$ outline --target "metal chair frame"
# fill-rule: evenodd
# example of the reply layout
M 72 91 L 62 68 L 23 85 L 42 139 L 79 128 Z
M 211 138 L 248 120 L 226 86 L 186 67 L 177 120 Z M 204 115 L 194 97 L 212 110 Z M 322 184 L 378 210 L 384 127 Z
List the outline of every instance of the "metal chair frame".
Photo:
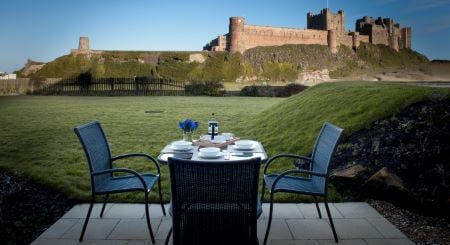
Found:
M 86 217 L 79 240 L 80 242 L 83 240 L 85 232 L 92 210 L 96 195 L 105 195 L 100 215 L 101 219 L 104 213 L 105 207 L 110 194 L 137 191 L 144 191 L 144 200 L 147 225 L 153 245 L 155 241 L 154 235 L 151 227 L 148 203 L 148 196 L 156 181 L 158 182 L 160 204 L 165 217 L 166 214 L 163 202 L 161 188 L 160 167 L 156 159 L 147 154 L 141 153 L 124 154 L 112 157 L 106 136 L 99 122 L 95 121 L 75 128 L 73 128 L 82 145 L 88 162 L 90 172 L 91 184 L 91 199 L 88 211 Z M 103 138 L 106 149 L 101 149 L 107 151 L 108 169 L 97 171 L 94 170 L 95 162 L 92 162 L 92 155 L 89 148 L 90 147 L 84 138 L 83 134 L 85 130 L 99 130 L 100 134 Z M 157 174 L 140 174 L 132 169 L 124 168 L 113 168 L 113 162 L 120 159 L 128 158 L 130 157 L 143 157 L 154 163 L 157 170 Z M 109 177 L 109 180 L 113 180 L 121 178 L 137 178 L 142 185 L 142 187 L 133 187 L 122 189 L 103 191 L 96 191 L 97 187 L 104 183 L 97 183 L 95 177 L 106 175 Z M 150 176 L 154 178 L 150 186 L 144 179 L 145 176 Z M 113 173 L 125 173 L 130 175 L 119 177 L 114 177 Z
M 312 155 L 312 157 L 308 157 L 292 154 L 279 154 L 273 157 L 268 160 L 264 169 L 264 176 L 262 186 L 261 202 L 263 201 L 267 178 L 267 171 L 271 163 L 277 159 L 282 158 L 290 158 L 302 160 L 308 163 L 308 169 L 300 169 L 300 166 L 294 160 L 294 165 L 296 169 L 288 170 L 281 173 L 276 177 L 269 189 L 270 197 L 270 201 L 269 218 L 264 240 L 264 244 L 267 244 L 268 236 L 270 231 L 273 212 L 273 198 L 275 193 L 280 192 L 284 192 L 307 195 L 313 196 L 318 214 L 319 218 L 323 218 L 318 204 L 317 197 L 323 197 L 327 215 L 329 219 L 335 242 L 338 243 L 338 238 L 333 221 L 329 208 L 327 196 L 328 192 L 327 188 L 329 179 L 330 163 L 343 130 L 329 123 L 324 123 L 316 140 Z M 300 181 L 310 181 L 313 176 L 324 179 L 324 187 L 323 191 L 317 192 L 303 191 L 299 189 L 298 190 L 286 189 L 277 189 L 277 185 L 283 178 L 301 174 L 304 176 L 294 177 Z M 322 139 L 323 134 L 327 130 L 333 130 L 337 137 L 333 139 L 334 143 L 329 152 L 330 156 L 329 156 L 325 172 L 314 171 L 314 166 L 317 148 Z

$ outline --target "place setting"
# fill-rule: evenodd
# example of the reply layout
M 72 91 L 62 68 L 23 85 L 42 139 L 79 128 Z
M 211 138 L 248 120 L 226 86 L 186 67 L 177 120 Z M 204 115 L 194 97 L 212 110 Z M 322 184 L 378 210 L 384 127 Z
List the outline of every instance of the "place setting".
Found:
M 260 157 L 264 162 L 268 157 L 260 142 L 252 140 L 244 140 L 237 137 L 232 133 L 228 132 L 219 133 L 219 122 L 213 119 L 208 122 L 208 129 L 207 134 L 201 135 L 198 138 L 194 139 L 193 134 L 197 129 L 200 123 L 191 119 L 184 119 L 178 123 L 179 127 L 182 131 L 183 135 L 183 140 L 176 140 L 165 146 L 158 157 L 158 160 L 162 163 L 167 163 L 169 157 L 184 159 L 199 160 L 231 160 L 229 161 L 238 160 L 245 158 Z
M 166 155 L 172 155 L 173 157 L 185 159 L 189 159 L 192 157 L 194 150 L 196 147 L 192 145 L 192 142 L 181 140 L 177 141 L 175 141 L 166 146 L 161 152 L 161 154 Z

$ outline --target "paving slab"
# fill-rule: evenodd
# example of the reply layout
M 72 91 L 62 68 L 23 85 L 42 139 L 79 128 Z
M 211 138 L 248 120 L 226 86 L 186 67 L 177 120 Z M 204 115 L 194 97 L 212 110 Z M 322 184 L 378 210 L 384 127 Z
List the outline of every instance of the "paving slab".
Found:
M 343 239 L 339 239 L 339 241 L 338 245 L 366 245 L 367 243 L 362 239 L 348 239 L 350 240 Z M 321 245 L 337 245 L 335 241 L 334 242 L 334 238 L 333 240 L 317 240 L 318 244 Z
M 121 219 L 107 238 L 108 240 L 121 239 L 134 239 L 139 240 L 150 239 L 150 234 L 147 226 L 146 219 Z M 161 221 L 161 219 L 150 219 L 153 233 L 155 235 Z
M 42 233 L 40 237 L 43 238 L 48 238 L 52 239 L 57 238 L 61 238 L 63 235 L 65 233 L 79 221 L 79 219 L 60 219 L 50 227 L 43 233 Z
M 172 223 L 171 219 L 162 219 L 157 231 L 156 232 L 155 238 L 158 239 L 163 239 L 165 240 L 170 229 L 172 225 Z
M 333 203 L 329 204 L 339 239 L 339 244 L 348 245 L 373 244 L 394 244 L 407 245 L 414 244 L 401 232 L 367 203 L 353 203 Z M 104 218 L 98 218 L 102 204 L 96 204 L 87 227 L 84 240 L 81 244 L 132 244 L 137 245 L 152 244 L 148 231 L 145 218 L 145 204 L 108 204 L 105 211 Z M 274 217 L 269 235 L 269 244 L 312 244 L 316 245 L 329 244 L 335 244 L 332 233 L 323 203 L 319 203 L 323 218 L 319 220 L 316 208 L 314 203 L 308 204 L 278 204 L 274 204 Z M 89 204 L 82 204 L 75 206 L 31 244 L 80 244 L 78 240 Z M 163 216 L 160 204 L 153 204 L 149 207 L 152 227 L 156 240 L 156 244 L 164 244 L 168 232 L 171 226 L 171 215 Z M 258 221 L 258 239 L 262 245 L 268 221 L 268 206 L 266 202 L 263 206 L 263 214 Z M 168 215 L 168 207 L 166 203 L 165 207 Z
M 106 239 L 113 230 L 118 223 L 119 223 L 120 219 L 90 219 L 86 228 L 84 239 L 94 239 L 101 240 Z M 82 228 L 84 223 L 84 219 L 79 219 L 77 223 L 64 234 L 61 238 L 66 239 L 78 239 L 81 233 Z
M 81 218 L 85 219 L 88 211 L 89 205 L 90 204 L 78 204 L 80 205 L 76 205 L 63 216 L 62 218 L 73 218 L 77 219 Z M 90 218 L 99 218 L 101 210 L 103 204 L 94 204 L 91 214 Z M 109 208 L 111 208 L 113 204 L 107 204 L 105 207 L 105 212 L 109 210 Z
M 71 239 L 59 239 L 41 238 L 39 236 L 39 238 L 32 242 L 31 245 L 62 245 L 60 244 L 69 245 L 74 245 L 79 244 L 78 241 L 79 240 Z
M 401 232 L 392 224 L 386 219 L 384 218 L 367 218 L 368 221 L 382 234 L 384 238 L 401 238 L 403 239 L 407 237 Z
M 373 208 L 368 204 L 363 202 L 350 202 L 346 203 L 334 203 L 334 205 L 343 216 L 345 218 L 382 218 L 382 216 Z
M 281 204 L 275 203 L 273 206 L 273 218 L 299 218 L 303 218 L 303 216 L 298 207 L 297 204 L 291 204 L 285 203 L 287 204 Z M 262 216 L 265 218 L 269 217 L 270 204 L 266 203 L 265 202 L 262 206 L 263 212 Z
M 368 245 L 414 245 L 414 243 L 408 239 L 365 239 Z
M 318 242 L 314 240 L 289 240 L 273 239 L 275 240 L 271 240 L 269 244 L 274 245 L 318 245 Z M 261 240 L 260 243 L 261 244 L 262 244 Z
M 272 222 L 270 231 L 269 235 L 269 239 L 290 240 L 294 239 L 293 238 L 292 234 L 285 219 L 272 219 Z M 264 238 L 266 232 L 268 221 L 268 219 L 261 219 L 259 220 L 258 221 L 258 228 L 257 232 L 258 234 L 258 238 L 261 242 L 265 239 Z
M 104 214 L 104 218 L 144 218 L 145 214 L 145 205 L 141 204 L 113 204 L 111 208 L 107 211 Z M 152 213 L 150 213 L 150 217 L 152 218 Z
M 312 203 L 308 204 L 297 204 L 298 207 L 305 219 L 306 218 L 318 218 L 318 212 L 315 203 Z M 329 206 L 331 215 L 333 219 L 336 218 L 343 218 L 343 216 L 336 208 L 333 203 L 329 203 L 328 206 Z M 324 218 L 328 219 L 325 206 L 324 203 L 319 203 L 319 208 L 321 212 L 322 216 L 322 218 Z
M 373 226 L 365 219 L 337 219 L 333 220 L 339 238 L 346 239 L 369 238 L 384 238 L 382 234 Z M 329 228 L 329 229 L 331 233 L 331 228 Z
M 332 231 L 328 222 L 324 219 L 290 219 L 286 220 L 291 231 L 295 239 L 305 240 L 306 239 L 333 239 Z
M 168 213 L 169 207 L 169 205 L 168 204 L 164 205 L 166 213 L 166 216 L 164 216 L 162 210 L 161 205 L 153 204 L 151 205 L 149 205 L 150 218 L 152 219 L 157 218 L 163 218 L 167 217 L 170 218 L 169 211 Z M 144 205 L 145 204 L 141 204 L 142 206 L 141 210 L 142 209 L 145 212 Z M 144 216 L 143 218 L 145 219 L 145 213 Z

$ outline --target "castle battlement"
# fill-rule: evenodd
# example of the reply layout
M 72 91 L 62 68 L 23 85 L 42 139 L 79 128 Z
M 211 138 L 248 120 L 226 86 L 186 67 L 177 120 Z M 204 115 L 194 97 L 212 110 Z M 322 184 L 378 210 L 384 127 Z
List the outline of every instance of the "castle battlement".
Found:
M 213 40 L 206 45 L 203 50 L 216 51 L 243 52 L 248 49 L 259 46 L 277 46 L 287 44 L 311 44 L 328 45 L 332 53 L 337 52 L 338 45 L 344 45 L 357 49 L 361 42 L 368 42 L 376 44 L 384 44 L 396 50 L 403 48 L 411 48 L 411 28 L 403 28 L 391 18 L 381 18 L 375 19 L 366 16 L 356 21 L 356 27 L 355 32 L 345 31 L 345 14 L 343 10 L 333 13 L 330 9 L 326 8 L 317 14 L 310 12 L 307 13 L 307 28 L 300 28 L 278 27 L 246 24 L 244 17 L 230 17 L 229 28 L 229 32 Z

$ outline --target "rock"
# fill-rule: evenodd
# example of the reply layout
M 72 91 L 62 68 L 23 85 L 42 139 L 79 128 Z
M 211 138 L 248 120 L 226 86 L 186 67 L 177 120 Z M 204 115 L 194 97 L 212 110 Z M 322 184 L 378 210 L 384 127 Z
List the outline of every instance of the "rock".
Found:
M 398 203 L 402 203 L 410 201 L 408 190 L 406 188 L 402 179 L 395 174 L 389 171 L 387 167 L 384 167 L 370 177 L 363 186 L 363 189 L 366 193 L 366 195 L 374 196 L 380 199 L 385 200 L 392 200 Z
M 330 81 L 329 71 L 328 69 L 324 69 L 322 70 L 318 70 L 310 72 L 301 72 L 298 76 L 297 82 L 307 86 L 312 86 L 320 83 L 326 81 Z
M 339 191 L 343 196 L 352 196 L 355 194 L 347 193 L 350 190 L 359 190 L 368 178 L 372 170 L 368 167 L 360 164 L 356 164 L 349 167 L 335 171 L 329 176 L 333 184 Z M 351 197 L 349 200 L 353 200 Z
M 204 54 L 198 53 L 194 53 L 189 55 L 189 62 L 194 62 L 194 61 L 199 63 L 203 63 L 206 59 L 203 55 Z
M 359 164 L 355 164 L 357 165 L 352 165 L 352 166 L 345 169 L 339 170 L 334 172 L 331 176 L 331 178 L 338 179 L 343 179 L 352 180 L 362 178 L 370 172 L 370 169 L 366 166 L 361 165 Z

